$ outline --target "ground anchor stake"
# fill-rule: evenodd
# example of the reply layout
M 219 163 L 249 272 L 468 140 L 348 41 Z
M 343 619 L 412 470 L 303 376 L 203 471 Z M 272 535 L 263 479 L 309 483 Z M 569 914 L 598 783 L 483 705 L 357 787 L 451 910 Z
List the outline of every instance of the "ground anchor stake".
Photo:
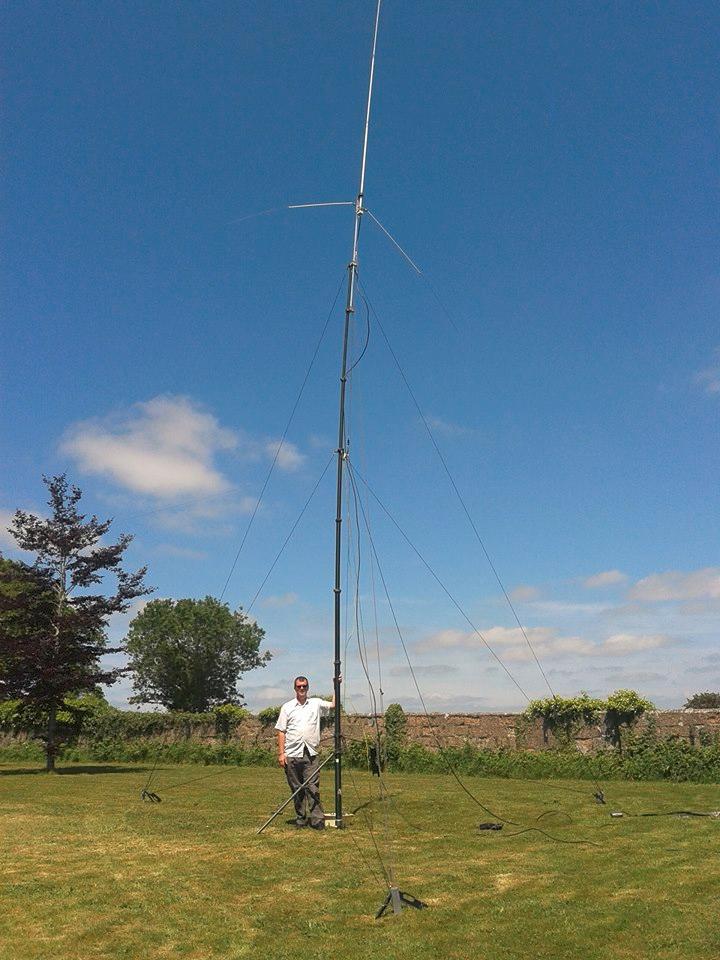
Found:
M 427 908 L 427 904 L 401 891 L 396 887 L 391 887 L 382 905 L 376 914 L 374 919 L 379 919 L 386 910 L 391 903 L 395 914 L 401 913 L 403 904 L 417 909 Z

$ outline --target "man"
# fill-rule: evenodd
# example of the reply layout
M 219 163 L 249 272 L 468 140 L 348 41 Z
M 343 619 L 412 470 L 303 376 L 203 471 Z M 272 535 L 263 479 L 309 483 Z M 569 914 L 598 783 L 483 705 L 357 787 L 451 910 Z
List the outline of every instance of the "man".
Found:
M 319 767 L 317 751 L 319 747 L 321 717 L 326 716 L 335 705 L 335 693 L 330 702 L 316 697 L 308 697 L 309 681 L 305 676 L 297 676 L 294 682 L 295 698 L 283 704 L 275 728 L 278 732 L 278 761 L 285 771 L 288 783 L 293 794 L 297 828 L 309 825 L 316 830 L 325 830 L 325 820 L 319 792 Z

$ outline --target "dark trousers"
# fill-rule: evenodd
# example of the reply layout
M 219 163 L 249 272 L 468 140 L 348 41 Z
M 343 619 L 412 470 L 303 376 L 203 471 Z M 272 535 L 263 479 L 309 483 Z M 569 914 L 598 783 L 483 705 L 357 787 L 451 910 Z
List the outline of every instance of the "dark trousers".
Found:
M 286 777 L 292 793 L 298 791 L 294 798 L 294 804 L 297 823 L 306 823 L 309 819 L 312 824 L 324 823 L 324 812 L 320 801 L 319 784 L 319 763 L 317 755 L 312 757 L 306 747 L 302 757 L 296 758 L 286 758 L 285 769 Z

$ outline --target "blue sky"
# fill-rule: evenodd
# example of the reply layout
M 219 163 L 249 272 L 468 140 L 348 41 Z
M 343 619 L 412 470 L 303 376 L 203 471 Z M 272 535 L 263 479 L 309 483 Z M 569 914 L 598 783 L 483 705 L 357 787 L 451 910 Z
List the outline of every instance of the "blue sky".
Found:
M 358 636 L 366 646 L 374 688 L 411 711 L 419 702 L 408 659 L 429 710 L 522 710 L 528 698 L 633 688 L 662 707 L 680 706 L 691 693 L 720 688 L 719 456 L 720 362 L 718 235 L 718 7 L 710 2 L 547 3 L 383 0 L 365 196 L 366 206 L 423 271 L 419 277 L 369 217 L 363 219 L 355 357 L 369 344 L 353 373 L 349 400 L 350 462 L 360 482 L 360 533 L 349 510 L 344 673 L 348 710 L 366 711 L 371 696 L 359 662 Z M 15 508 L 44 511 L 43 474 L 69 473 L 87 508 L 134 537 L 127 566 L 145 565 L 156 597 L 217 596 L 250 610 L 266 630 L 273 661 L 240 685 L 252 709 L 283 701 L 297 672 L 308 673 L 318 693 L 331 690 L 335 449 L 344 291 L 333 309 L 352 248 L 352 207 L 288 210 L 290 203 L 351 200 L 356 197 L 374 2 L 328 2 L 10 2 L 3 4 L 2 383 L 0 510 L 3 532 Z M 501 582 L 501 588 L 427 435 L 427 424 Z M 243 549 L 232 567 L 298 396 L 300 400 Z M 317 482 L 321 481 L 286 549 L 277 556 Z M 127 680 L 108 693 L 121 706 L 131 689 Z M 110 634 L 122 639 L 128 619 L 118 618 Z M 1 550 L 19 556 L 2 532 Z

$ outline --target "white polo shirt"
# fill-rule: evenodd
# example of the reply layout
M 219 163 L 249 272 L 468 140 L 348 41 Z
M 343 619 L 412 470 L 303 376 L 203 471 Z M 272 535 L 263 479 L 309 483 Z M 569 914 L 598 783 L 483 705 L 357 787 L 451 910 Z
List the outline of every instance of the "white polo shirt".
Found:
M 322 716 L 327 716 L 332 708 L 331 702 L 315 697 L 308 697 L 304 704 L 300 704 L 296 698 L 285 703 L 281 708 L 278 720 L 275 726 L 276 730 L 285 734 L 285 755 L 290 758 L 297 758 L 302 757 L 306 746 L 311 756 L 316 756 L 320 741 L 320 722 Z

